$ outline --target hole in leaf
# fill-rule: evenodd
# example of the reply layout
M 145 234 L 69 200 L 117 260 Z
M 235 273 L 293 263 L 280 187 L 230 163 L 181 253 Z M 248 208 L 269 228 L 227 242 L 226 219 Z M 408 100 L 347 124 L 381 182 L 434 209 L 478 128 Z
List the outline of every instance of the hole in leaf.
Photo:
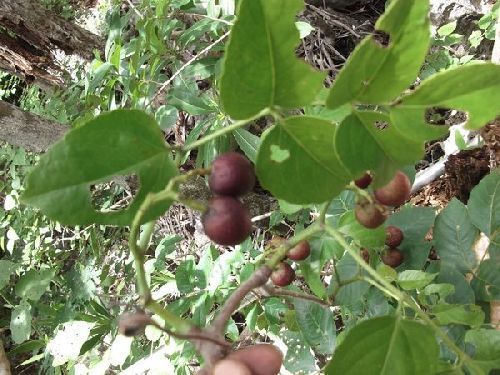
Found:
M 284 149 L 286 150 L 281 149 L 278 145 L 271 145 L 270 149 L 271 153 L 271 160 L 272 160 L 278 163 L 282 163 L 290 157 L 290 153 L 289 150 Z
M 120 176 L 116 176 L 110 181 L 103 183 L 95 184 L 90 186 L 91 199 L 91 203 L 94 209 L 99 212 L 109 212 L 120 211 L 128 207 L 133 200 L 140 186 L 139 179 L 134 173 L 134 175 Z
M 374 121 L 373 125 L 379 130 L 384 130 L 388 128 L 389 128 L 390 124 L 386 121 L 378 120 L 376 121 Z
M 381 47 L 386 48 L 389 46 L 390 42 L 390 36 L 389 34 L 385 32 L 380 30 L 376 30 L 373 35 L 375 42 L 381 46 Z
M 463 123 L 467 121 L 467 113 L 442 107 L 431 107 L 426 109 L 425 116 L 425 121 L 432 125 L 445 125 L 449 126 L 458 124 Z

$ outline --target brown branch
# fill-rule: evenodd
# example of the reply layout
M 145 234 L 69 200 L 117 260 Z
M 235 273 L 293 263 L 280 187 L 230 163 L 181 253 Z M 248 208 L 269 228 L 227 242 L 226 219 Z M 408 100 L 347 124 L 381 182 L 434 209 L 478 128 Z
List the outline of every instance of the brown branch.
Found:
M 210 328 L 217 334 L 223 335 L 226 324 L 231 316 L 238 308 L 241 302 L 245 297 L 249 293 L 254 289 L 263 286 L 269 278 L 272 272 L 271 268 L 265 265 L 256 270 L 251 276 L 251 277 L 239 286 L 231 295 L 227 300 L 212 323 Z
M 290 297 L 299 299 L 308 300 L 316 303 L 325 307 L 331 307 L 331 304 L 319 298 L 309 294 L 298 292 L 291 290 L 274 288 L 273 286 L 269 285 L 265 285 L 261 287 L 271 296 L 279 296 Z

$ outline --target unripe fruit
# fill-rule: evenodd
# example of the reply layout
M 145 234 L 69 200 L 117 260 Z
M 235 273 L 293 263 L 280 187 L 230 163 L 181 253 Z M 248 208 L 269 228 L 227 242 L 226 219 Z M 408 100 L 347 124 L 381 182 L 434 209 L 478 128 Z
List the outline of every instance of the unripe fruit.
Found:
M 362 225 L 367 228 L 373 229 L 378 227 L 384 223 L 387 217 L 385 210 L 385 208 L 377 204 L 371 203 L 367 201 L 362 201 L 364 202 L 357 203 L 355 209 L 355 217 L 358 222 Z
M 395 248 L 400 245 L 404 237 L 403 232 L 397 227 L 393 226 L 389 226 L 385 228 L 386 236 L 385 244 L 391 248 Z
M 283 262 L 278 265 L 276 269 L 272 271 L 271 278 L 272 282 L 277 286 L 283 287 L 288 285 L 292 283 L 295 278 L 295 272 L 291 266 L 287 263 Z
M 363 248 L 360 253 L 361 258 L 367 263 L 369 263 L 370 258 L 370 254 L 368 249 L 364 248 Z
M 399 249 L 395 248 L 394 249 L 390 249 L 385 252 L 382 256 L 382 262 L 387 265 L 394 268 L 398 267 L 399 265 L 403 263 L 404 259 L 404 255 Z
M 211 171 L 208 182 L 210 188 L 214 193 L 219 195 L 240 196 L 250 191 L 253 187 L 255 183 L 255 175 L 253 166 L 247 158 L 240 154 L 235 152 L 232 152 L 223 154 L 216 158 L 212 164 Z
M 304 241 L 299 242 L 296 246 L 289 250 L 288 255 L 287 253 L 288 258 L 292 260 L 299 261 L 306 259 L 309 256 L 310 252 L 310 246 L 308 242 L 309 241 L 304 240 Z
M 218 244 L 228 246 L 233 246 L 242 242 L 248 237 L 252 230 L 252 224 L 248 211 L 238 199 L 227 196 L 213 197 L 208 204 L 208 208 L 203 215 L 201 219 L 205 234 L 213 241 Z
M 391 181 L 384 186 L 374 191 L 375 198 L 381 203 L 385 205 L 392 206 L 399 206 L 406 202 L 410 198 L 411 184 L 409 179 L 402 171 L 397 171 L 395 175 Z
M 367 188 L 371 183 L 372 181 L 372 177 L 367 171 L 362 177 L 354 181 L 355 184 L 358 188 L 363 189 Z

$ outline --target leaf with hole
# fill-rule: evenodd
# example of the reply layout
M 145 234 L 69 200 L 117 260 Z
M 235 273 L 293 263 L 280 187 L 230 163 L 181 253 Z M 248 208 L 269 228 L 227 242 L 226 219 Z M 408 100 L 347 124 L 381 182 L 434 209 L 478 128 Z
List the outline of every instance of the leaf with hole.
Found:
M 349 57 L 348 61 L 337 77 L 327 100 L 327 107 L 332 108 L 337 108 L 348 102 L 357 102 L 377 104 L 387 103 L 393 100 L 414 81 L 426 56 L 430 41 L 430 27 L 427 15 L 429 8 L 428 1 L 416 0 L 395 0 L 390 3 L 384 15 L 380 17 L 375 26 L 379 32 L 364 39 Z M 386 41 L 380 40 L 389 35 L 388 45 L 384 45 Z
M 330 122 L 311 117 L 291 117 L 267 130 L 263 137 L 257 157 L 256 171 L 260 182 L 264 187 L 272 192 L 275 197 L 296 204 L 320 203 L 332 198 L 341 192 L 351 177 L 345 169 L 334 151 L 334 138 L 336 130 L 336 126 Z M 308 184 L 309 189 L 304 189 L 304 184 Z
M 392 120 L 401 126 L 419 128 L 426 124 L 425 115 L 427 110 L 435 107 L 458 110 L 466 112 L 468 116 L 466 129 L 478 129 L 497 117 L 500 113 L 500 66 L 490 63 L 473 63 L 449 69 L 423 81 L 414 92 L 404 97 L 392 108 L 391 115 Z

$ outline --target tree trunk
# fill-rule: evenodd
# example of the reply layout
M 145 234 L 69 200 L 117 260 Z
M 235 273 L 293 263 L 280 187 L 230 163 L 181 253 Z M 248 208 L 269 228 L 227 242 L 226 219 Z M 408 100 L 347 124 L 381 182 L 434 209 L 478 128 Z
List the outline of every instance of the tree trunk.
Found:
M 100 37 L 50 12 L 43 7 L 36 0 L 2 0 L 0 3 L 0 26 L 12 32 L 31 46 L 42 51 L 50 52 L 56 47 L 62 50 L 67 54 L 77 54 L 86 59 L 92 59 L 94 49 L 100 50 L 103 48 L 104 42 Z
M 62 137 L 69 129 L 69 127 L 22 110 L 4 101 L 0 101 L 0 140 L 15 146 L 21 147 L 38 153 L 46 151 L 51 145 Z
M 102 53 L 104 42 L 102 38 L 52 13 L 43 7 L 35 0 L 0 0 L 0 69 L 21 77 L 30 82 L 38 82 L 42 88 L 46 87 L 61 86 L 63 82 L 61 76 L 63 72 L 60 66 L 55 62 L 54 51 L 59 49 L 68 54 L 76 54 L 86 59 L 93 59 L 93 50 L 98 50 Z
M 5 352 L 2 339 L 0 336 L 0 374 L 5 375 L 10 375 L 11 373 L 10 364 Z

